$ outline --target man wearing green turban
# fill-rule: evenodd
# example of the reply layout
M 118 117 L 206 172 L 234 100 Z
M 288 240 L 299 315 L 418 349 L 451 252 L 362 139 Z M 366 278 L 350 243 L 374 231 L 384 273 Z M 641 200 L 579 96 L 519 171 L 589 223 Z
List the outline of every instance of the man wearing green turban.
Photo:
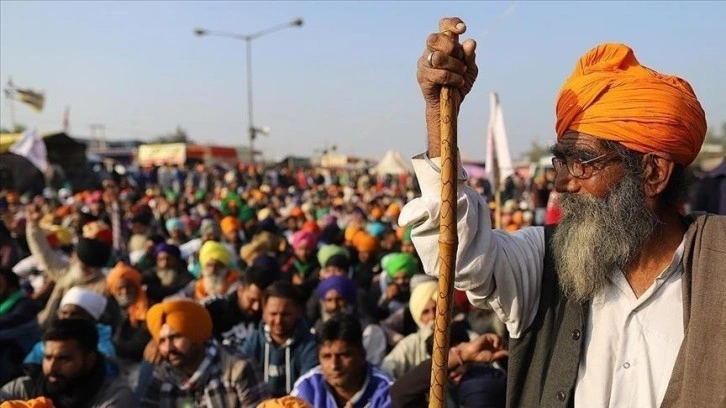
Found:
M 378 304 L 379 309 L 392 313 L 406 306 L 410 296 L 410 279 L 415 274 L 418 269 L 418 265 L 416 259 L 409 253 L 398 252 L 389 254 L 383 257 L 380 264 L 385 272 L 385 277 L 380 282 L 381 295 Z

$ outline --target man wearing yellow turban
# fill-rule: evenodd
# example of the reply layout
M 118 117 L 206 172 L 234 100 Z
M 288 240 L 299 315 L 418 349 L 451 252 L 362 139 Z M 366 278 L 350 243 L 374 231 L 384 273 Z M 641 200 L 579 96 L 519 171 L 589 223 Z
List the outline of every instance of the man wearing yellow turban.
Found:
M 199 280 L 190 282 L 187 286 L 180 294 L 185 297 L 192 298 L 199 301 L 203 300 L 210 296 L 223 295 L 231 293 L 236 290 L 239 284 L 240 273 L 230 267 L 232 262 L 232 254 L 227 246 L 216 241 L 206 241 L 202 246 L 199 253 L 199 260 L 201 271 Z
M 229 406 L 230 401 L 236 402 L 231 406 L 252 407 L 269 397 L 266 387 L 257 374 L 253 364 L 248 360 L 229 354 L 212 338 L 212 319 L 206 308 L 195 301 L 183 299 L 165 301 L 155 305 L 148 311 L 146 320 L 150 331 L 157 346 L 162 362 L 155 367 L 155 372 L 141 399 L 141 406 L 181 406 L 186 403 L 195 406 Z
M 558 94 L 556 106 L 555 185 L 563 214 L 557 227 L 527 227 L 515 232 L 492 231 L 487 203 L 461 179 L 458 186 L 457 227 L 459 239 L 454 287 L 465 291 L 474 306 L 492 308 L 506 324 L 512 340 L 508 374 L 508 406 L 652 406 L 673 407 L 726 405 L 726 358 L 723 351 L 726 334 L 726 309 L 718 306 L 726 289 L 726 217 L 707 214 L 682 215 L 680 208 L 685 168 L 698 156 L 706 131 L 705 115 L 692 87 L 683 79 L 661 73 L 642 65 L 632 49 L 622 43 L 603 43 L 582 55 Z M 439 33 L 430 35 L 418 66 L 418 80 L 426 101 L 429 151 L 413 162 L 423 195 L 405 206 L 398 223 L 413 226 L 412 238 L 427 273 L 437 275 L 440 187 L 440 86 L 453 86 L 459 104 L 471 90 L 478 73 L 473 40 L 461 44 Z M 440 20 L 440 30 L 462 35 L 467 27 L 458 17 Z
M 431 337 L 436 308 L 436 299 L 438 287 L 438 281 L 429 279 L 417 285 L 411 292 L 408 308 L 419 330 L 408 335 L 398 342 L 381 364 L 381 368 L 395 378 L 399 378 L 425 360 L 430 357 L 426 344 L 426 338 Z

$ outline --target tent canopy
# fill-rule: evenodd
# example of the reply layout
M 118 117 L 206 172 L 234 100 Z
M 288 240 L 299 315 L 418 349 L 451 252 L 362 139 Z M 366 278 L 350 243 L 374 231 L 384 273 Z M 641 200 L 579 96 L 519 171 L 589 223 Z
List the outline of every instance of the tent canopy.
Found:
M 387 152 L 381 160 L 370 170 L 373 175 L 388 175 L 413 174 L 413 168 L 409 160 L 404 159 L 402 155 L 398 152 L 392 150 Z

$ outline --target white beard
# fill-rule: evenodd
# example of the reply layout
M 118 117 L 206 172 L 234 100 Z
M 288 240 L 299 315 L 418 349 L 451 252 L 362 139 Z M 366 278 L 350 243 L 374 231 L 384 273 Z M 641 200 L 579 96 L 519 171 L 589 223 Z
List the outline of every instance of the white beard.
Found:
M 215 275 L 205 275 L 203 280 L 204 288 L 208 296 L 220 295 L 224 295 L 224 289 L 225 281 L 224 276 Z
M 162 286 L 171 286 L 175 280 L 177 276 L 177 272 L 172 269 L 157 269 L 156 272 L 157 277 L 160 279 Z
M 121 308 L 125 308 L 132 304 L 134 300 L 127 296 L 122 296 L 114 295 L 114 297 L 117 303 Z
M 608 283 L 613 273 L 621 273 L 635 259 L 643 244 L 652 233 L 657 225 L 658 221 L 654 214 L 645 206 L 646 199 L 643 189 L 643 182 L 638 175 L 626 174 L 617 186 L 604 198 L 600 198 L 565 193 L 560 198 L 562 218 L 552 238 L 553 257 L 556 264 L 561 289 L 569 299 L 582 303 L 593 299 Z

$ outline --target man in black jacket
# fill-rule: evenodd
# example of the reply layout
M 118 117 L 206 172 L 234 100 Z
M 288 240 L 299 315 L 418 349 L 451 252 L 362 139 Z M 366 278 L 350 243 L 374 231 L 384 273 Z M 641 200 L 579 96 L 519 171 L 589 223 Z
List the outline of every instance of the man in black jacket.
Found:
M 264 290 L 280 276 L 279 271 L 273 270 L 257 264 L 253 264 L 242 275 L 240 279 L 240 285 L 236 291 L 227 295 L 207 298 L 203 303 L 212 316 L 213 322 L 213 336 L 224 346 L 234 353 L 244 342 L 250 333 L 257 329 L 261 316 L 261 301 Z
M 20 287 L 17 275 L 9 268 L 0 268 L 0 384 L 3 384 L 21 374 L 20 365 L 24 357 L 36 342 L 40 340 L 40 329 L 37 322 L 36 316 L 38 312 L 38 306 L 33 300 L 27 297 Z

